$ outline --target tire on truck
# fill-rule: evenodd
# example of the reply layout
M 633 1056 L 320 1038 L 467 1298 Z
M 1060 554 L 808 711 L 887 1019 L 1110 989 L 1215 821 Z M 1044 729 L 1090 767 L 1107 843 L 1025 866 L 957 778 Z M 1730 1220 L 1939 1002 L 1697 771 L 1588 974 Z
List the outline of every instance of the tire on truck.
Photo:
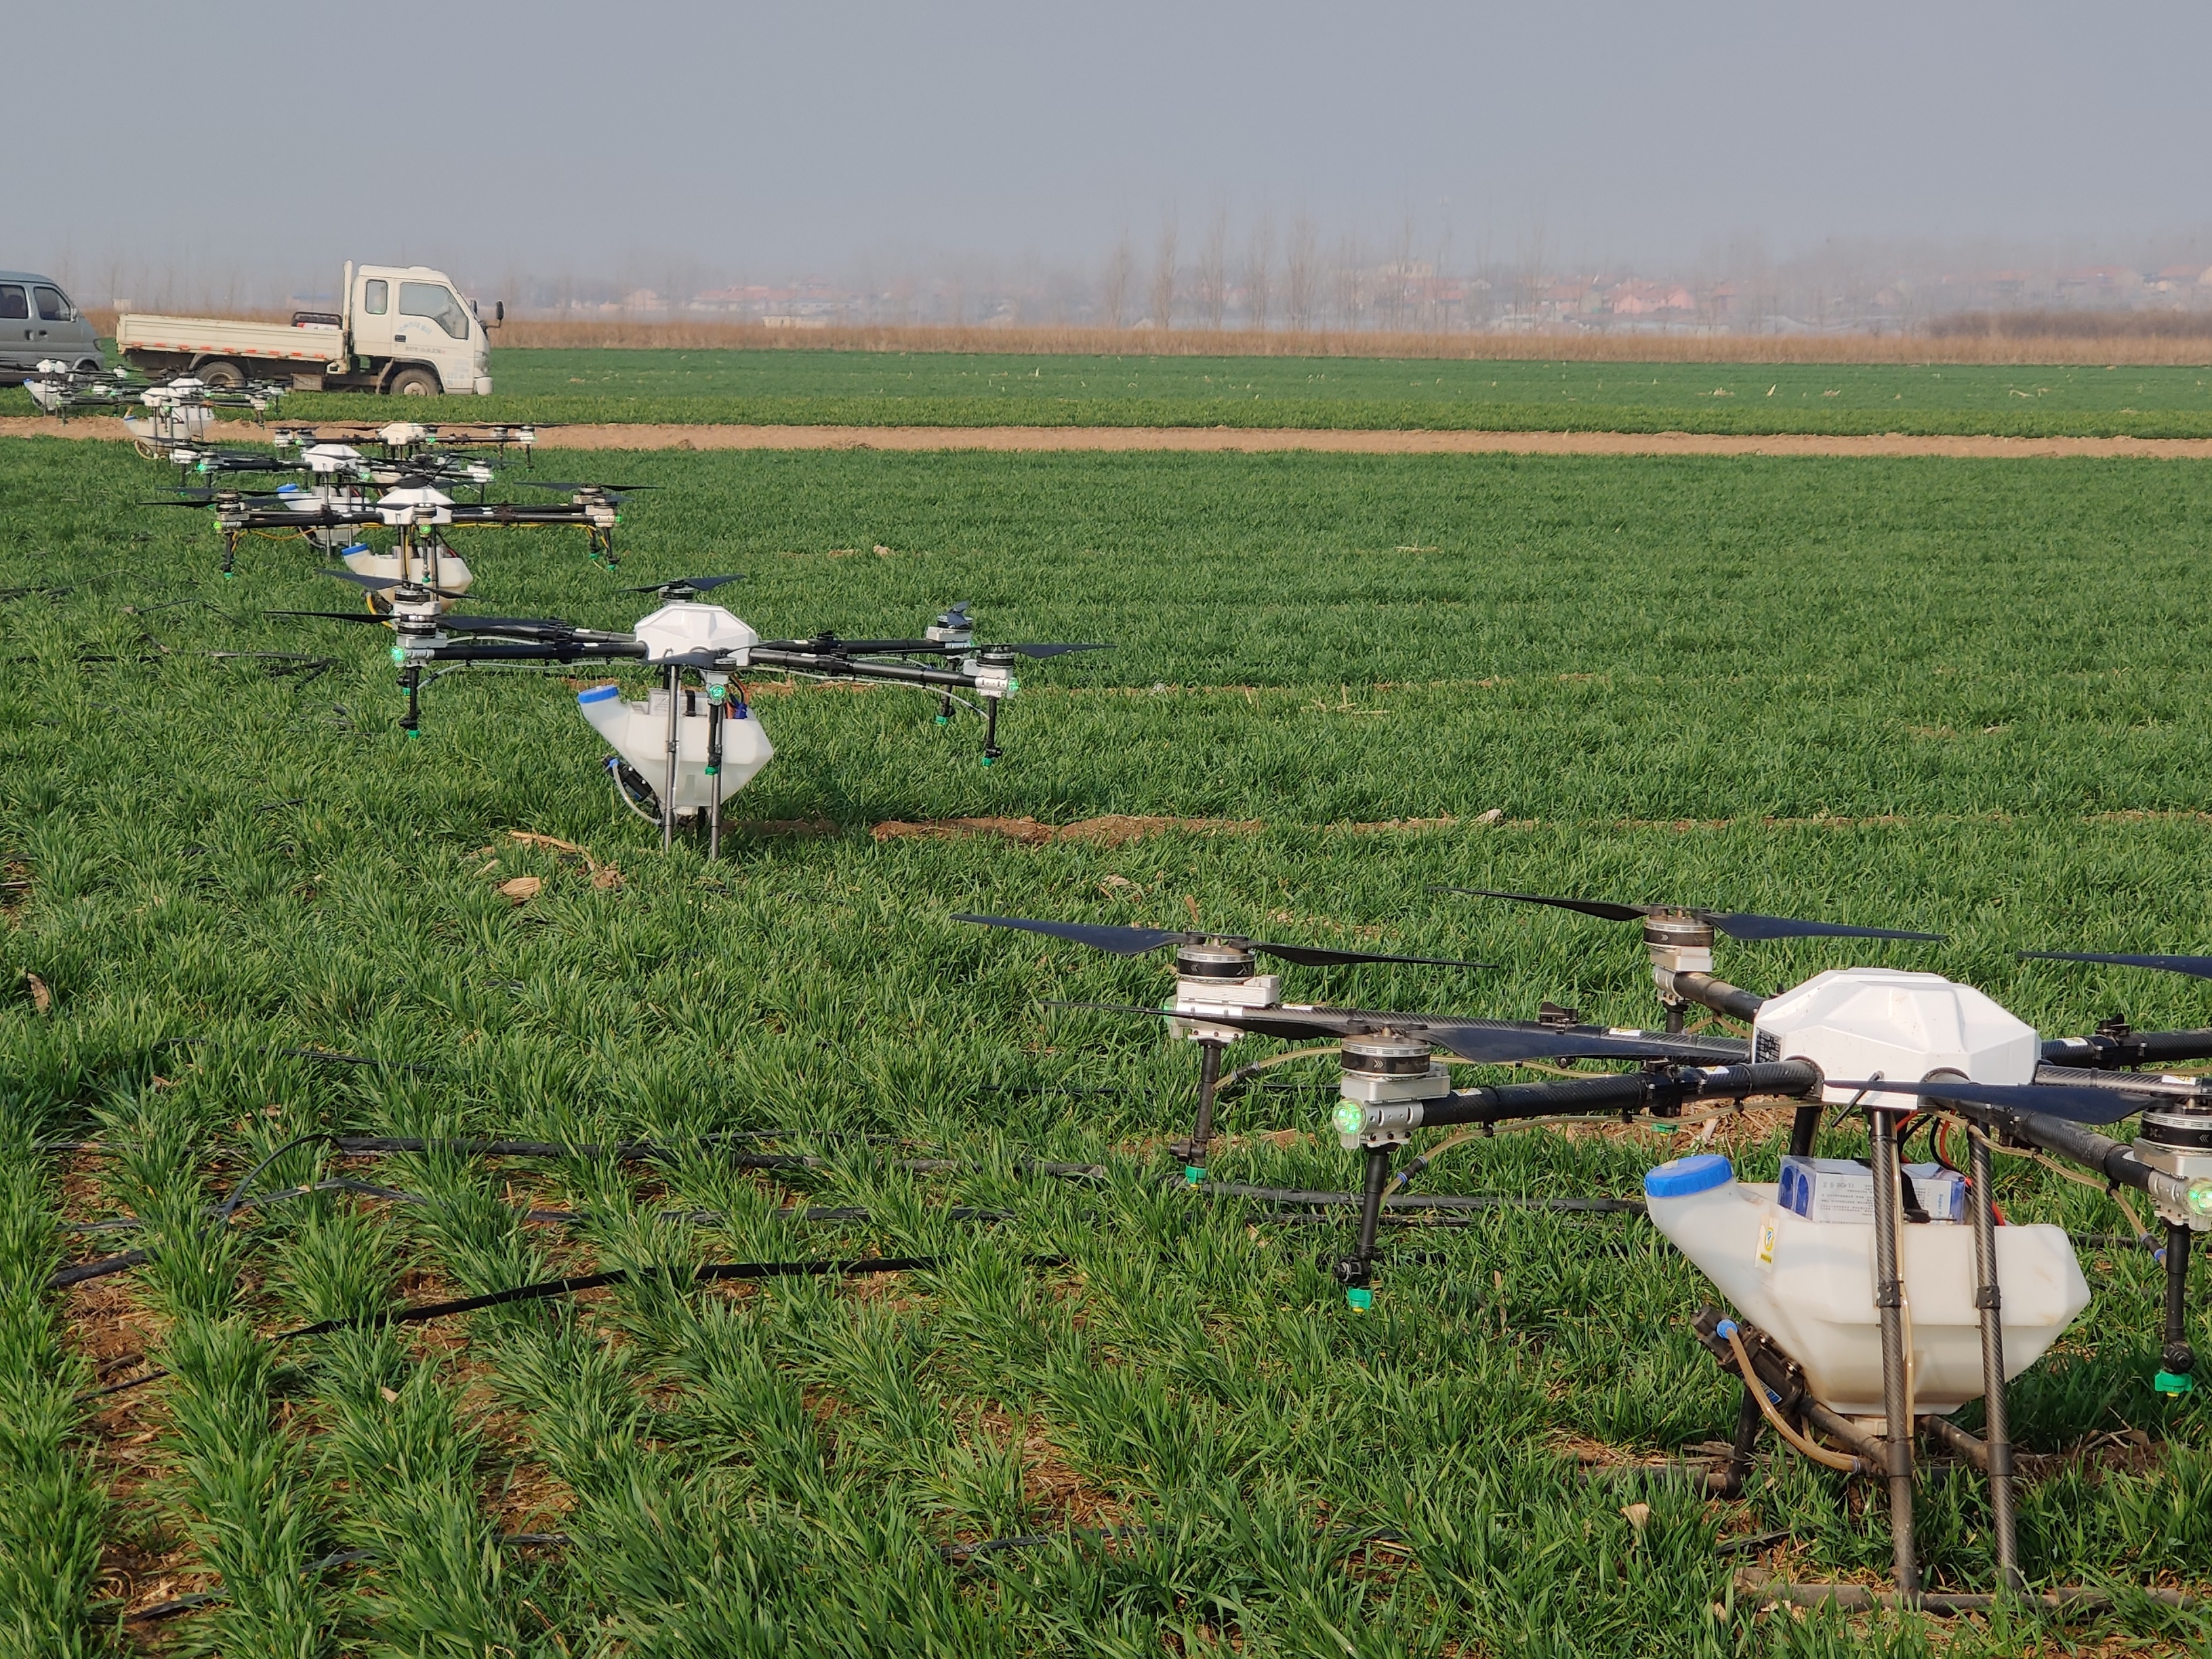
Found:
M 392 374 L 384 389 L 388 394 L 398 396 L 439 396 L 443 391 L 441 381 L 434 369 L 422 365 L 402 366 Z
M 249 377 L 246 366 L 232 359 L 217 357 L 207 359 L 199 365 L 194 372 L 202 383 L 210 387 L 238 388 L 246 385 Z

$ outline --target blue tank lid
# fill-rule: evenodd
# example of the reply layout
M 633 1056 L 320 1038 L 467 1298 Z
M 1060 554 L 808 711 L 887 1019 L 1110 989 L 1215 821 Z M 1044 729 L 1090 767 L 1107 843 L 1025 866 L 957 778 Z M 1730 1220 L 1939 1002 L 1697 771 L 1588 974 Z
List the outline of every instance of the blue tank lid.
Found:
M 586 690 L 577 694 L 577 700 L 580 704 L 592 704 L 618 696 L 620 688 L 615 685 L 605 685 Z
M 1727 1183 L 1734 1178 L 1730 1160 L 1723 1155 L 1708 1153 L 1690 1156 L 1667 1162 L 1648 1171 L 1644 1180 L 1644 1191 L 1650 1198 L 1678 1198 L 1693 1195 Z

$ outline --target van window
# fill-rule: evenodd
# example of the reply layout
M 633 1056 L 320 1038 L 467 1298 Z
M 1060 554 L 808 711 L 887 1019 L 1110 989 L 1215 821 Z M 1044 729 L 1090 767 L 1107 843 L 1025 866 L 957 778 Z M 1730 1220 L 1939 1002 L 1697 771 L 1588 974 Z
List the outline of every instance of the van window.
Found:
M 33 292 L 40 319 L 51 322 L 64 322 L 70 319 L 70 308 L 64 296 L 56 288 L 40 285 L 34 288 Z
M 379 315 L 386 314 L 388 309 L 388 283 L 384 279 L 370 279 L 365 282 L 363 291 L 363 309 L 368 314 Z
M 403 315 L 425 319 L 435 323 L 451 337 L 465 340 L 469 335 L 468 316 L 455 296 L 446 287 L 436 283 L 403 282 L 400 285 L 400 312 Z
M 26 291 L 22 286 L 15 284 L 0 284 L 0 320 L 27 320 L 29 316 Z

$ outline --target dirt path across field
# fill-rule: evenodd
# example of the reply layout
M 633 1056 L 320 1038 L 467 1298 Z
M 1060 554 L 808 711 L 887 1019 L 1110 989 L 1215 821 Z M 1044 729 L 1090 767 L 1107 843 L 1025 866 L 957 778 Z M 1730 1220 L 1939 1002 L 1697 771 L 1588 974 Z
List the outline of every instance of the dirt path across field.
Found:
M 1894 458 L 1926 456 L 1967 459 L 2136 458 L 2212 460 L 2212 438 L 2049 437 L 1784 434 L 1762 436 L 1669 432 L 1654 434 L 1115 427 L 860 427 L 640 424 L 545 425 L 538 428 L 539 447 L 578 450 L 781 450 L 984 451 L 1010 453 L 1269 453 L 1297 451 L 1358 454 L 1742 455 Z M 128 435 L 114 417 L 87 417 L 63 422 L 50 417 L 0 417 L 0 437 L 45 436 L 117 440 Z M 212 434 L 216 442 L 249 443 L 265 440 L 265 430 L 246 423 L 222 423 Z

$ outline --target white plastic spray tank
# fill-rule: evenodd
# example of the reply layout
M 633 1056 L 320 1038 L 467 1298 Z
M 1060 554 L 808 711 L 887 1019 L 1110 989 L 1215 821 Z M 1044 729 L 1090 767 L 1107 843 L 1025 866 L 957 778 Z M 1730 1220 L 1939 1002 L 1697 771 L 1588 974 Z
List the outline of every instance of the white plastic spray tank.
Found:
M 760 636 L 747 624 L 721 607 L 687 602 L 668 604 L 639 622 L 634 634 L 647 647 L 647 663 L 663 666 L 713 662 L 722 665 L 701 670 L 702 687 L 659 685 L 644 701 L 623 699 L 615 686 L 602 686 L 578 694 L 579 711 L 657 794 L 666 790 L 671 701 L 677 702 L 675 785 L 671 805 L 678 816 L 706 811 L 741 788 L 773 757 L 774 748 L 749 708 L 730 690 L 728 669 L 743 667 Z M 720 771 L 708 772 L 712 720 L 721 720 Z
M 1662 1165 L 1645 1178 L 1650 1218 L 1751 1321 L 1765 1331 L 1802 1367 L 1814 1397 L 1845 1416 L 1874 1417 L 1884 1411 L 1874 1224 L 1862 1221 L 1812 1221 L 1783 1206 L 1776 1185 L 1739 1182 L 1726 1158 L 1705 1154 Z M 2035 1031 L 1978 991 L 1930 974 L 1856 968 L 1826 973 L 1762 1005 L 1753 1035 L 1755 1060 L 1808 1060 L 1829 1078 L 1913 1080 L 1946 1075 L 2002 1085 L 2033 1082 L 2040 1046 Z M 1899 1276 L 1903 1283 L 1914 1412 L 1945 1413 L 1984 1393 L 1972 1228 L 1934 1221 L 1899 1229 Z M 2063 1229 L 2011 1224 L 1996 1230 L 2006 1377 L 2033 1365 L 2088 1304 L 2090 1292 Z M 1835 1090 L 1823 1089 L 1826 1102 L 1912 1109 L 1917 1097 Z

